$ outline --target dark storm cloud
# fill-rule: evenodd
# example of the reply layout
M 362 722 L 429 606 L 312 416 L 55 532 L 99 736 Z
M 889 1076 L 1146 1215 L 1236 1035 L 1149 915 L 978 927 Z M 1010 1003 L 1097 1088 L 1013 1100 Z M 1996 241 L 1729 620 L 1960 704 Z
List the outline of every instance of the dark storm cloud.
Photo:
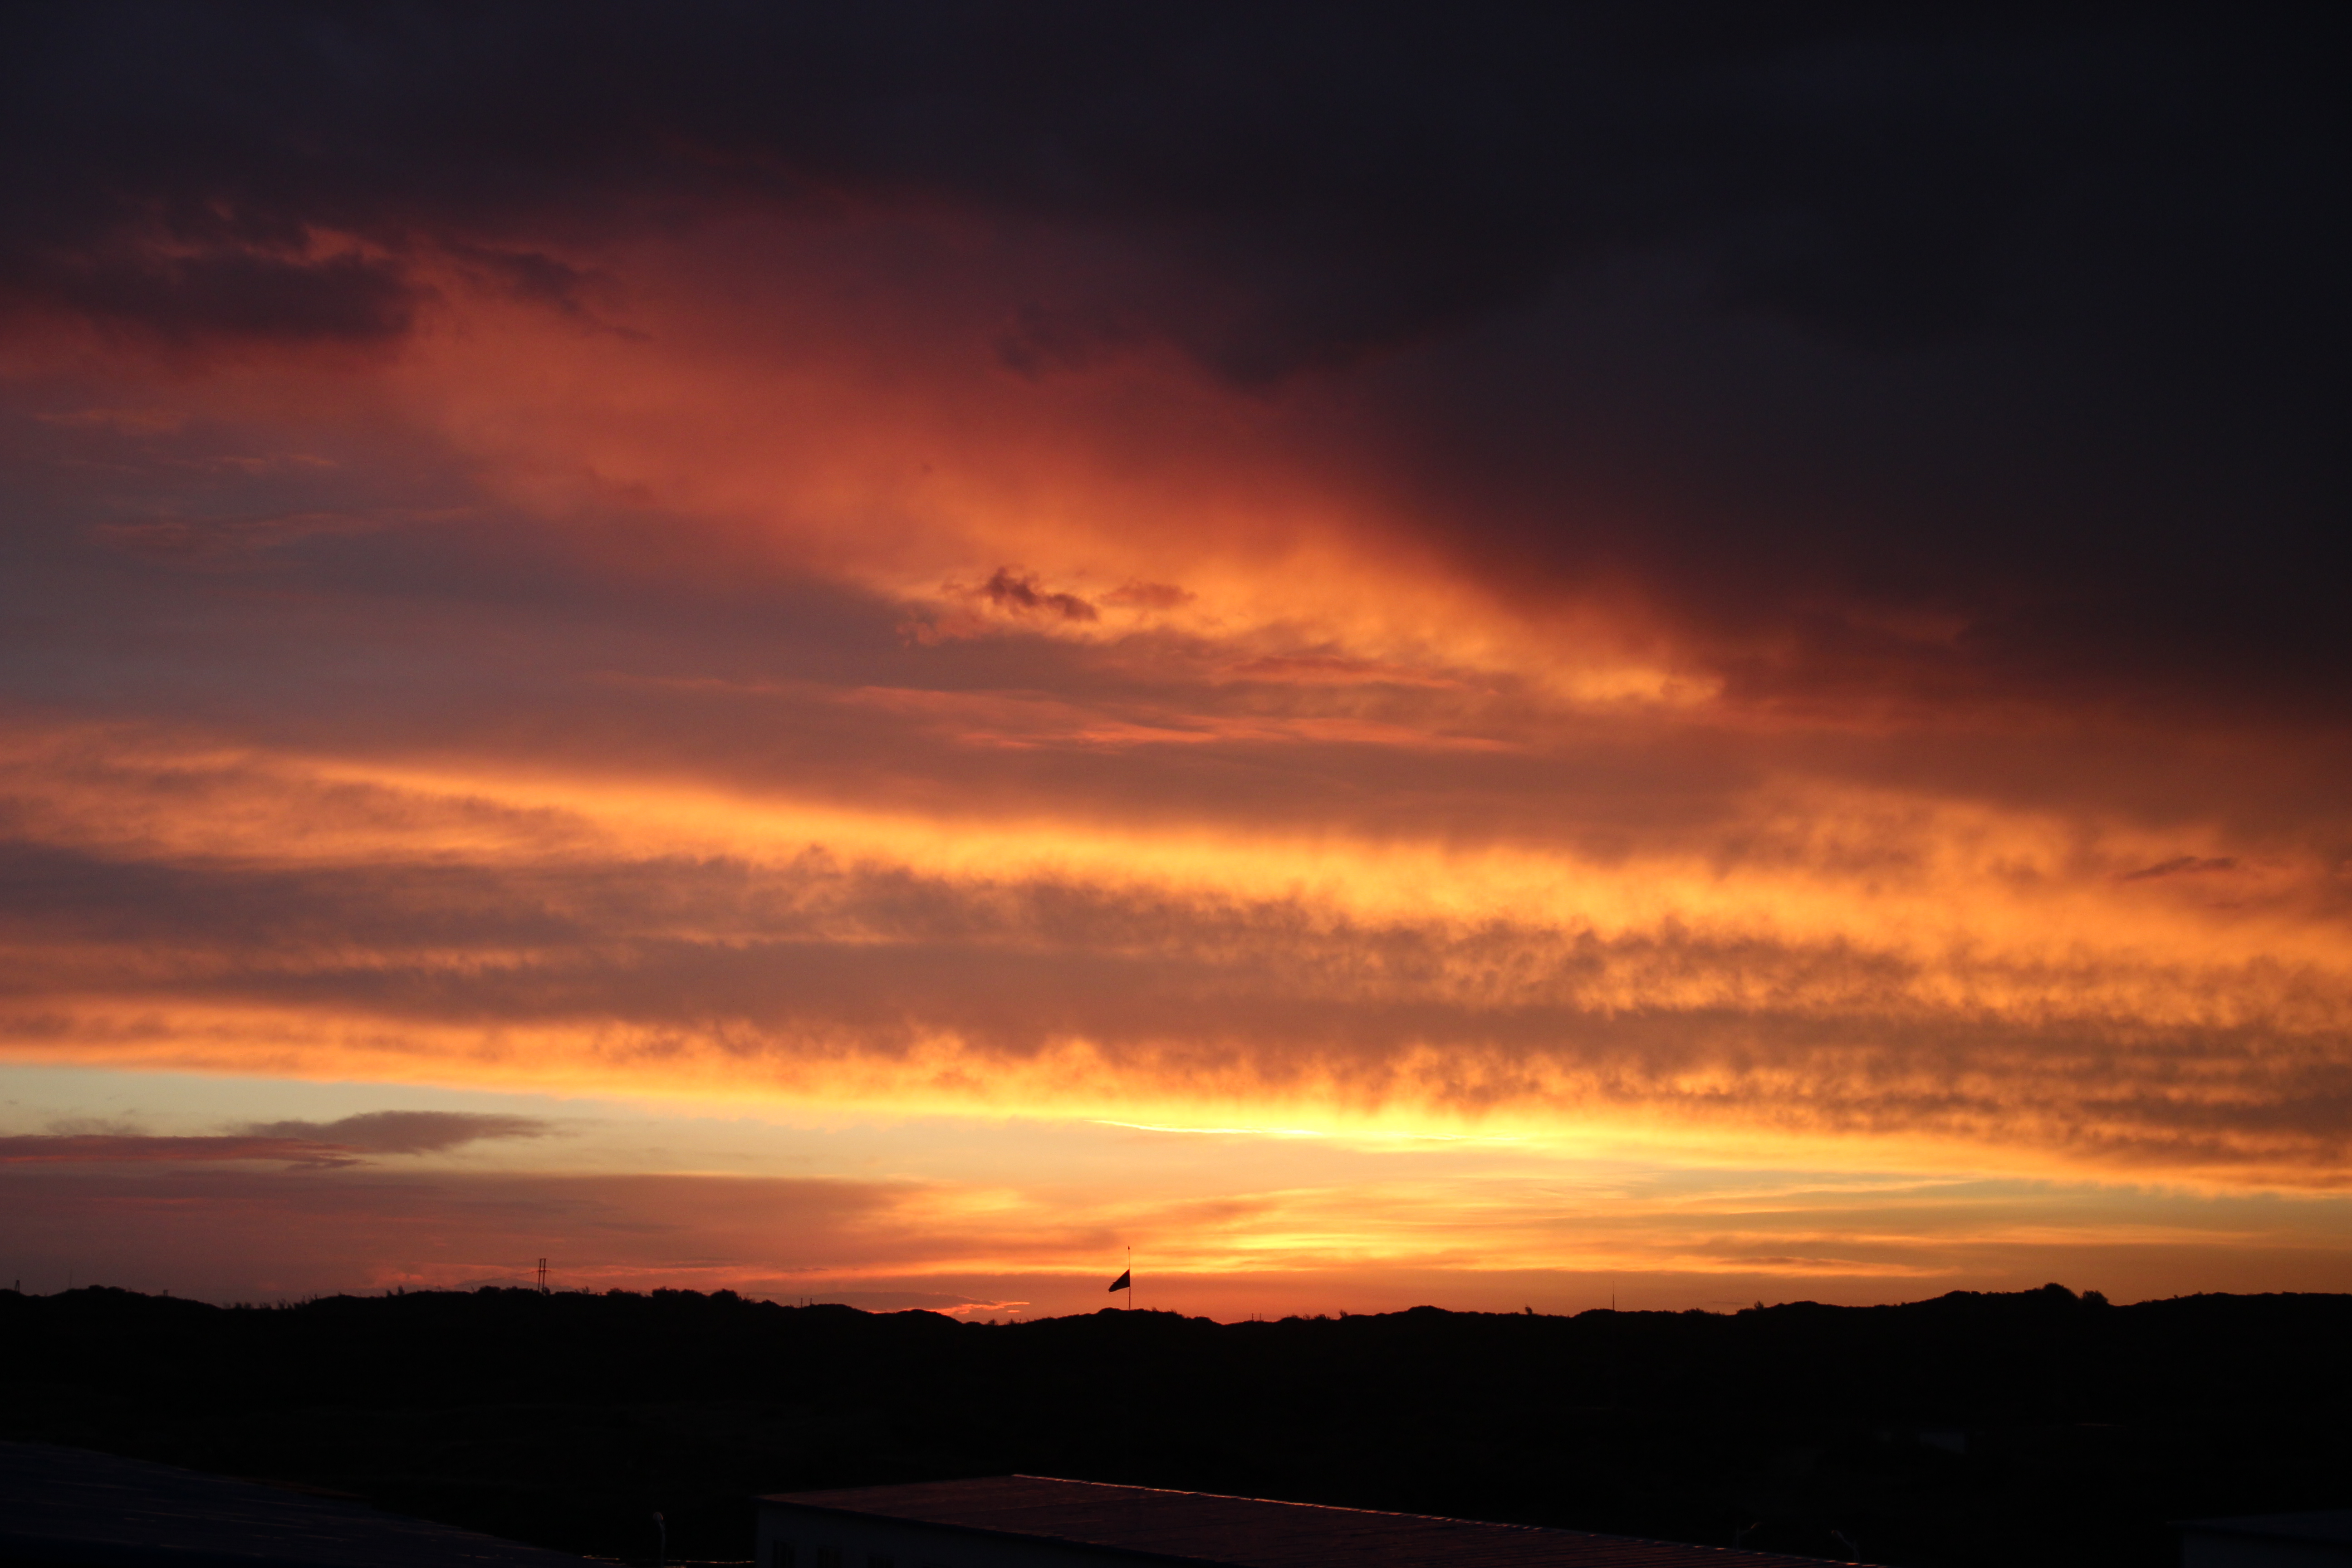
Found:
M 822 216 L 918 208 L 961 224 L 1040 226 L 1108 260 L 1055 270 L 1008 306 L 992 351 L 1032 380 L 1097 365 L 1155 339 L 1265 397 L 1318 371 L 1363 378 L 1339 454 L 1443 522 L 1437 543 L 1493 582 L 1538 600 L 1594 579 L 1627 583 L 1685 632 L 1740 701 L 2049 700 L 2339 714 L 2352 660 L 2327 569 L 2343 521 L 2341 50 L 2320 12 L 2301 8 L 1769 8 L 1691 4 L 1448 9 L 877 5 L 845 8 L 87 6 L 12 10 L 0 83 L 10 144 L 0 287 L 18 301 L 178 336 L 380 340 L 398 335 L 430 289 L 419 260 L 438 254 L 510 293 L 579 312 L 589 275 L 554 254 L 752 203 Z
M 400 318 L 393 262 L 298 259 L 313 227 L 357 233 L 393 247 L 507 229 L 581 234 L 625 220 L 593 198 L 763 195 L 816 206 L 911 195 L 1142 231 L 1217 279 L 1221 303 L 1137 300 L 1139 311 L 1243 376 L 1329 362 L 1521 298 L 1601 255 L 1687 241 L 1705 249 L 1725 299 L 1870 343 L 1931 342 L 1996 321 L 2084 328 L 2189 285 L 2263 280 L 2275 305 L 2313 305 L 2327 258 L 2273 243 L 2319 235 L 2326 68 L 2293 13 L 2048 15 L 1693 5 L 1450 10 L 1194 7 L 1176 15 L 1064 5 L 818 8 L 248 5 L 229 9 L 122 5 L 15 9 L 8 58 L 18 195 L 6 242 L 15 283 L 130 317 L 263 331 L 267 295 L 283 296 L 273 331 L 390 331 Z M 570 298 L 579 272 L 526 247 L 472 248 L 527 295 Z M 1066 356 L 1091 329 L 1042 306 L 1026 319 Z M 208 268 L 286 268 L 263 289 Z M 2119 271 L 2125 246 L 2170 241 Z

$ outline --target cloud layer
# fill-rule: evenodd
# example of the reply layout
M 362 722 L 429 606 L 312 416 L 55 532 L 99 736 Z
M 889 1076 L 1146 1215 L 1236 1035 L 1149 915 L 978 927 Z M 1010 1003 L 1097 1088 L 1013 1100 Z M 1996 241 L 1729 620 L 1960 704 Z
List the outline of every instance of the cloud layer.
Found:
M 882 307 L 903 322 L 961 302 L 974 346 L 1028 384 L 1116 376 L 1166 347 L 1249 403 L 1340 376 L 1353 388 L 1336 458 L 1376 475 L 1409 532 L 1491 585 L 1551 596 L 1597 577 L 1619 580 L 1757 690 L 2073 687 L 2139 700 L 2267 700 L 2340 717 L 2344 649 L 2312 578 L 2336 513 L 2343 233 L 2325 195 L 2341 174 L 2317 20 L 2291 7 L 2156 16 L 1734 16 L 1717 6 L 1593 6 L 1552 17 L 1486 11 L 1440 27 L 1348 8 L 1194 13 L 1183 29 L 1063 5 L 982 18 L 932 5 L 863 7 L 856 18 L 614 8 L 357 14 L 296 5 L 226 18 L 165 6 L 93 6 L 13 22 L 18 146 L 0 280 L 24 310 L 190 345 L 398 344 L 464 294 L 518 300 L 582 330 L 626 328 L 653 284 L 628 248 L 655 233 L 721 253 L 745 221 L 796 229 L 744 263 L 824 289 L 828 253 L 857 274 L 849 318 Z
M 543 1121 L 517 1115 L 438 1111 L 379 1111 L 354 1115 L 329 1122 L 286 1121 L 252 1124 L 235 1133 L 217 1135 L 157 1135 L 130 1131 L 53 1131 L 47 1133 L 0 1136 L 0 1164 L 170 1164 L 278 1162 L 293 1167 L 321 1169 L 361 1164 L 368 1156 L 442 1153 L 481 1141 L 546 1136 L 551 1130 Z
M 2344 264 L 2331 57 L 2296 10 L 1991 16 L 1645 5 L 1416 19 L 1354 8 L 787 12 L 95 5 L 10 13 L 0 312 L 0 1049 L 9 1062 L 662 1095 L 854 1110 L 1598 1140 L 1804 1170 L 2020 1173 L 2324 1193 L 2352 1175 L 2352 733 L 2339 574 Z M 85 1131 L 6 1141 L 27 1169 L 305 1164 L 515 1150 L 547 1129 L 508 1117 L 378 1112 L 189 1138 Z M 1052 1260 L 1005 1242 L 918 1287 L 992 1301 Z M 879 1215 L 919 1201 L 888 1184 L 775 1196 Z M 1831 1257 L 1819 1234 L 1738 1256 Z
M 78 795 L 17 796 L 25 819 L 106 837 L 16 851 L 10 1022 L 24 1048 L 72 1060 L 603 1087 L 717 1086 L 751 1098 L 839 1097 L 863 1104 L 1131 1113 L 1258 1106 L 1289 1119 L 1621 1126 L 1679 1123 L 1711 1137 L 1895 1141 L 2005 1159 L 2334 1185 L 2346 1160 L 2347 979 L 2337 939 L 2341 895 L 2325 868 L 2176 855 L 1982 813 L 1930 815 L 1917 800 L 1805 801 L 1770 843 L 1752 801 L 1726 803 L 1730 820 L 1613 847 L 1507 840 L 1485 847 L 1186 836 L 1160 825 L 1091 836 L 1052 825 L 915 818 L 622 793 L 551 811 L 539 784 L 483 779 L 430 791 L 195 757 L 98 752 L 82 741 Z M 518 1131 L 484 1122 L 385 1118 L 245 1130 L 394 1152 Z

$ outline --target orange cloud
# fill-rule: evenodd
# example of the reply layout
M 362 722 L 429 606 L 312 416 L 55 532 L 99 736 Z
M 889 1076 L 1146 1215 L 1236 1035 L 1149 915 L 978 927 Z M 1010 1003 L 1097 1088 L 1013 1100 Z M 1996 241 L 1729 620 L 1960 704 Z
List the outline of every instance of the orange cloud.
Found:
M 13 711 L 0 763 L 13 870 L 0 1042 L 13 1060 L 805 1101 L 891 1110 L 1517 1134 L 1838 1166 L 2121 1172 L 2327 1190 L 2347 1177 L 2352 952 L 2333 742 L 2290 729 L 2179 731 L 1960 682 L 1937 703 L 1908 686 L 1764 683 L 1618 574 L 1533 597 L 1449 558 L 1415 499 L 1355 467 L 1336 389 L 1239 390 L 1150 342 L 1043 375 L 1007 369 L 996 334 L 1055 237 L 899 210 L 848 223 L 763 217 L 570 257 L 607 292 L 585 313 L 522 301 L 449 256 L 397 357 L 353 365 L 254 352 L 193 382 L 84 366 L 72 407 L 154 411 L 42 426 L 177 498 L 196 474 L 256 505 L 71 516 L 152 645 L 125 648 L 88 605 L 64 662 L 107 675 L 41 689 Z M 1866 673 L 1878 638 L 1949 652 L 1965 625 L 1837 605 Z
M 1305 1126 L 1468 1126 L 1799 1150 L 1843 1141 L 1862 1159 L 1990 1159 L 2020 1168 L 2124 1168 L 2327 1186 L 2343 1180 L 2347 972 L 2322 871 L 2282 863 L 2218 909 L 2179 880 L 2129 878 L 2155 851 L 2119 829 L 2105 847 L 2033 819 L 1834 795 L 1769 795 L 1716 831 L 1744 835 L 1750 853 L 1732 861 L 1685 840 L 1606 859 L 1559 846 L 1440 844 L 912 815 L 542 773 L 430 775 L 355 760 L 234 756 L 157 736 L 25 736 L 16 779 L 20 898 L 10 941 L 9 1039 L 20 1058 L 453 1082 L 827 1099 L 872 1106 L 1126 1116 L 1250 1114 Z
M 2198 1201 L 2292 1188 L 2328 1214 L 2352 1166 L 2352 687 L 2326 558 L 2339 465 L 2305 170 L 2245 111 L 2295 98 L 2292 71 L 2243 71 L 2203 95 L 2197 162 L 2080 125 L 2153 124 L 2142 80 L 2088 68 L 2060 99 L 2105 107 L 2049 121 L 2046 37 L 1994 28 L 1961 59 L 1925 34 L 1885 56 L 1897 91 L 1793 119 L 1785 89 L 1794 36 L 1633 62 L 1623 38 L 1506 25 L 1425 93 L 1358 78 L 1347 59 L 1402 58 L 1383 23 L 1349 47 L 1225 82 L 1215 62 L 1264 59 L 1232 28 L 1205 49 L 1107 33 L 1082 71 L 1028 72 L 1019 103 L 951 93 L 906 132 L 902 89 L 937 30 L 830 25 L 804 37 L 791 13 L 585 38 L 628 68 L 549 77 L 494 39 L 478 50 L 331 27 L 258 56 L 198 17 L 166 49 L 124 55 L 100 27 L 48 29 L 50 97 L 0 244 L 0 1064 L 641 1096 L 967 1126 L 1011 1114 L 1039 1126 L 1286 1128 L 1318 1146 L 1627 1151 L 1685 1173 L 2167 1183 Z M 2119 1199 L 2055 1217 L 2021 1190 L 1947 1247 L 1907 1197 L 1735 1213 L 1729 1199 L 1672 1220 L 1625 1193 L 1574 1205 L 1517 1173 L 1062 1182 L 1049 1162 L 831 1184 L 498 1187 L 508 1217 L 477 1234 L 371 1131 L 221 1122 L 213 1142 L 79 1143 L 20 1129 L 61 1214 L 164 1213 L 175 1189 L 209 1193 L 208 1225 L 265 1239 L 299 1205 L 239 1152 L 308 1150 L 338 1183 L 297 1226 L 324 1231 L 389 1182 L 371 1253 L 455 1280 L 554 1223 L 606 1278 L 754 1279 L 763 1226 L 803 1239 L 777 1277 L 967 1307 L 1051 1298 L 1113 1230 L 1141 1226 L 1191 1278 L 1522 1280 L 1581 1267 L 1726 1289 L 1783 1278 L 1888 1283 L 2024 1268 L 2108 1225 L 2152 1259 L 2268 1252 L 2280 1279 L 2310 1276 L 2251 1206 L 2218 1238 Z M 749 58 L 809 61 L 825 89 L 772 100 L 674 89 Z M 1840 144 L 1937 149 L 1945 200 L 1886 199 L 1902 160 L 1823 161 Z M 1067 41 L 992 24 L 949 49 L 1058 58 Z M 548 95 L 524 115 L 415 107 L 507 100 L 478 89 L 520 69 Z M 1654 89 L 1629 119 L 1578 73 L 1635 69 Z M 2032 172 L 1945 151 L 2034 145 Z M 499 1159 L 554 1161 L 555 1142 L 482 1141 Z

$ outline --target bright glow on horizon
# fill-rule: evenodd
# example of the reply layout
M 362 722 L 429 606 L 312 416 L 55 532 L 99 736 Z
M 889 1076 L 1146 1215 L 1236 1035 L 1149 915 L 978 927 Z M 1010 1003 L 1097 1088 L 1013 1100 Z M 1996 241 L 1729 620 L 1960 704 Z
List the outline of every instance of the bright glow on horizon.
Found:
M 1407 341 L 1355 371 L 1241 385 L 1157 337 L 1031 375 L 1001 345 L 1029 282 L 1092 254 L 1050 226 L 883 205 L 852 217 L 740 214 L 545 252 L 602 291 L 574 310 L 518 295 L 462 245 L 418 245 L 419 324 L 380 353 L 256 342 L 207 358 L 51 321 L 9 346 L 0 406 L 28 460 L 23 611 L 0 714 L 0 813 L 12 889 L 0 935 L 0 1139 L 23 1142 L 7 1241 L 39 1271 L 131 1284 L 147 1255 L 190 1295 L 468 1283 L 548 1254 L 579 1284 L 683 1284 L 958 1311 L 1087 1310 L 1130 1243 L 1154 1304 L 1221 1316 L 1414 1305 L 1716 1305 L 1772 1293 L 1864 1300 L 2063 1279 L 2120 1298 L 2199 1289 L 2346 1289 L 2352 966 L 2340 735 L 2250 710 L 2184 719 L 1966 657 L 1988 616 L 1827 587 L 1752 613 L 1722 581 L 1655 581 L 1604 552 L 1570 572 L 1478 508 L 1674 532 L 1697 500 L 1573 485 L 1515 500 L 1395 435 L 1444 345 Z M 414 1110 L 545 1119 L 547 1132 L 272 1164 L 200 1142 L 244 1129 Z

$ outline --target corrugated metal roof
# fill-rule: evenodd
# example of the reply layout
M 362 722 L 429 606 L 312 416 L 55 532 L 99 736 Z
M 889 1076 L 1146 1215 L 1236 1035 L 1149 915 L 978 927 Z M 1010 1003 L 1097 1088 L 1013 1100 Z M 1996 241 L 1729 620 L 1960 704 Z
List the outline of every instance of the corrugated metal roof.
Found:
M 38 1444 L 0 1443 L 0 1558 L 96 1568 L 582 1568 L 580 1559 L 373 1510 L 366 1505 L 77 1449 Z
M 1315 1568 L 1341 1562 L 1370 1568 L 1817 1568 L 1821 1560 L 1575 1531 L 1027 1476 L 1006 1477 L 775 1495 L 764 1500 L 806 1508 L 1091 1546 L 1156 1559 L 1242 1568 Z

